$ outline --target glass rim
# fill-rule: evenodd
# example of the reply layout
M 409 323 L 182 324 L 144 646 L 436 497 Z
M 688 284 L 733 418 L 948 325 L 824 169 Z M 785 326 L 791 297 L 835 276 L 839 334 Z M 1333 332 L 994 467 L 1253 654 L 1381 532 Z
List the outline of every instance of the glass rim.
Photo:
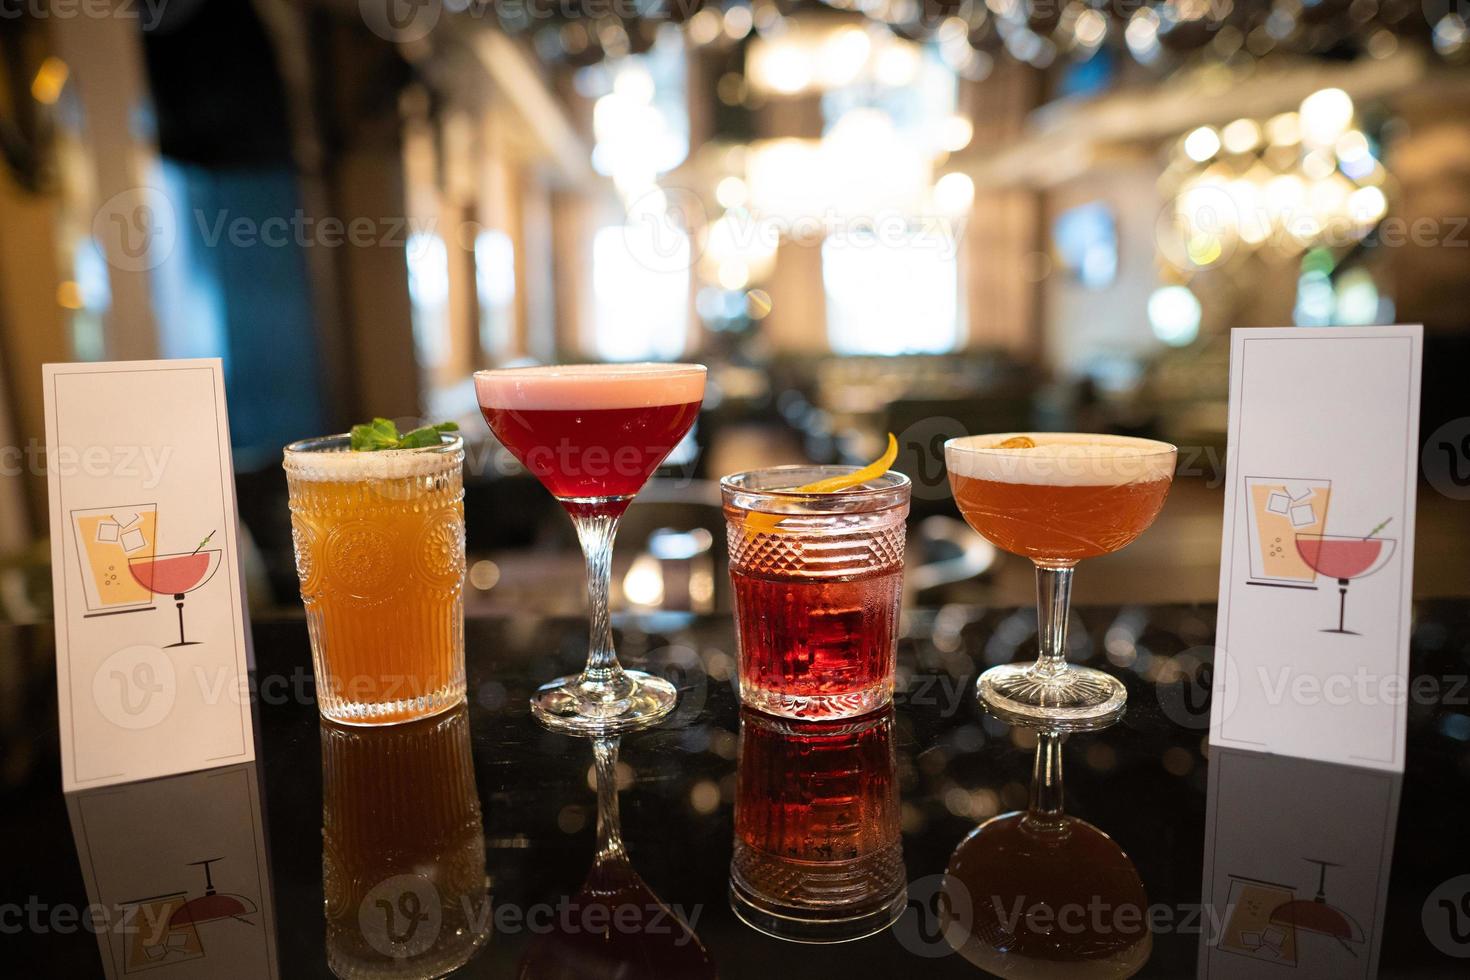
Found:
M 1019 432 L 979 434 L 952 438 L 945 441 L 942 448 L 947 452 L 978 454 L 1011 454 L 1025 452 L 1017 459 L 1065 459 L 1080 458 L 1056 451 L 1066 446 L 1085 445 L 1107 446 L 1118 449 L 1134 448 L 1135 452 L 1118 454 L 1117 459 L 1144 459 L 1178 453 L 1178 447 L 1168 442 L 1148 438 L 1099 433 L 1057 432 Z M 975 445 L 978 440 L 1004 440 L 1023 436 L 1028 437 L 1076 437 L 1076 441 L 1050 445 L 1041 443 L 1029 448 L 1004 448 L 998 445 Z
M 350 453 L 351 434 L 346 432 L 297 440 L 286 445 L 282 452 L 287 456 L 312 454 L 339 451 L 345 446 Z M 459 432 L 451 434 L 440 433 L 441 440 L 440 445 L 380 450 L 359 453 L 364 457 L 371 456 L 381 458 L 400 458 L 417 454 L 434 454 L 450 452 L 463 448 L 463 437 Z
M 1342 540 L 1361 541 L 1380 541 L 1387 542 L 1399 540 L 1396 538 L 1390 538 L 1373 535 L 1366 536 L 1349 534 L 1332 534 L 1320 532 L 1294 532 L 1294 538 L 1299 539 Z
M 728 493 L 791 501 L 858 499 L 889 494 L 911 487 L 911 479 L 897 470 L 889 470 L 872 480 L 850 488 L 827 492 L 798 491 L 795 487 L 761 489 L 740 485 L 738 481 L 763 474 L 794 473 L 798 471 L 831 470 L 833 476 L 855 473 L 866 467 L 838 464 L 788 464 L 742 471 L 724 476 L 719 481 L 721 490 Z M 892 482 L 881 486 L 872 486 L 875 481 L 891 478 Z
M 667 362 L 644 361 L 640 362 L 593 362 L 573 364 L 532 365 L 475 370 L 473 378 L 488 377 L 505 378 L 528 377 L 572 378 L 583 377 L 613 378 L 685 376 L 709 373 L 706 365 L 689 362 Z

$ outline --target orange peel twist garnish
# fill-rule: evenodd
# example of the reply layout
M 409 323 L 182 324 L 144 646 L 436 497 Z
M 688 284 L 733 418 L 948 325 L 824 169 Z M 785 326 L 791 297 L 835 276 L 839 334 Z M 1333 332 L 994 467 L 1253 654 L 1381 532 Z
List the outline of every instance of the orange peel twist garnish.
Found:
M 1036 448 L 1036 443 L 1030 437 L 1024 436 L 1016 436 L 1005 440 L 998 444 L 995 448 L 1008 449 L 1023 449 Z
M 819 494 L 832 493 L 857 486 L 880 477 L 890 469 L 898 454 L 898 444 L 893 434 L 889 432 L 886 452 L 875 461 L 852 473 L 832 477 L 794 488 L 785 492 Z M 771 514 L 751 511 L 747 513 L 744 526 L 747 540 L 758 534 L 775 531 L 787 515 Z

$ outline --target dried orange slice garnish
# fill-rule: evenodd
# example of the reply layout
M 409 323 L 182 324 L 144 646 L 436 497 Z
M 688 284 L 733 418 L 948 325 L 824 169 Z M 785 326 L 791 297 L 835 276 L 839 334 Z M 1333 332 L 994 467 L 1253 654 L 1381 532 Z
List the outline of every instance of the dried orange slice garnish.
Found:
M 786 492 L 822 494 L 851 488 L 880 477 L 888 471 L 896 459 L 898 451 L 898 444 L 893 434 L 889 432 L 887 449 L 881 457 L 864 467 L 849 474 L 832 477 L 794 488 Z M 760 512 L 748 512 L 745 522 L 745 530 L 748 538 L 760 533 L 767 533 L 776 529 L 786 515 L 769 514 Z
M 1016 436 L 1007 439 L 998 444 L 995 448 L 1010 449 L 1023 449 L 1036 448 L 1036 443 L 1030 437 L 1024 436 Z

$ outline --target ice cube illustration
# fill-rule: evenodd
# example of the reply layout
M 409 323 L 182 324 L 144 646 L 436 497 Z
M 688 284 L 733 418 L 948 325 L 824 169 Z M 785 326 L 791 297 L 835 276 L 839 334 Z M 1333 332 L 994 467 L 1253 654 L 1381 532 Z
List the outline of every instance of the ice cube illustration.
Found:
M 1300 484 L 1293 487 L 1289 485 L 1285 487 L 1290 496 L 1292 502 L 1297 503 L 1308 500 L 1313 496 L 1315 492 L 1313 488 L 1309 486 Z
M 1262 935 L 1262 940 L 1263 944 L 1271 947 L 1277 949 L 1281 948 L 1286 938 L 1286 933 L 1284 929 L 1276 925 L 1272 925 L 1265 930 Z
M 1251 931 L 1243 931 L 1240 936 L 1240 941 L 1242 945 L 1249 949 L 1253 950 L 1257 949 L 1262 945 L 1261 936 L 1259 933 Z
M 1286 493 L 1277 491 L 1270 494 L 1267 499 L 1267 511 L 1273 514 L 1286 515 L 1290 506 L 1290 499 Z
M 135 528 L 122 533 L 121 542 L 123 548 L 126 553 L 130 554 L 146 547 L 147 543 L 144 535 L 141 529 Z
M 141 519 L 141 515 L 135 512 L 130 512 L 126 513 L 113 515 L 114 519 L 124 531 L 131 528 Z
M 104 521 L 98 524 L 96 532 L 96 540 L 100 543 L 112 543 L 118 541 L 120 533 L 120 526 L 116 523 Z
M 1301 504 L 1290 508 L 1290 520 L 1293 527 L 1298 528 L 1312 526 L 1316 521 L 1314 509 L 1311 504 Z

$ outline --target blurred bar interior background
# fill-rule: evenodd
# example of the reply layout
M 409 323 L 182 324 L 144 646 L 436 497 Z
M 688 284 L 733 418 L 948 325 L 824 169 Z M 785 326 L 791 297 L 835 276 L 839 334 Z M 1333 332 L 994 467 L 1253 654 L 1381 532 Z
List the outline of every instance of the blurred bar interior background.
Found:
M 1078 603 L 1211 602 L 1217 590 L 1229 327 L 1423 322 L 1427 328 L 1416 592 L 1469 595 L 1470 449 L 1438 436 L 1465 428 L 1464 372 L 1470 356 L 1470 34 L 1462 5 L 1434 0 L 476 0 L 56 0 L 0 1 L 0 465 L 0 620 L 50 618 L 40 364 L 46 361 L 222 356 L 225 367 L 253 607 L 300 615 L 279 449 L 287 442 L 379 416 L 458 420 L 467 433 L 468 609 L 582 615 L 582 562 L 561 509 L 488 435 L 468 379 L 477 367 L 598 360 L 695 360 L 710 365 L 709 393 L 697 429 L 630 511 L 617 547 L 615 608 L 681 613 L 729 609 L 717 478 L 738 469 L 795 461 L 866 462 L 893 431 L 915 488 L 907 602 L 934 607 L 1030 606 L 1031 568 L 995 553 L 956 517 L 938 449 L 951 435 L 1032 428 L 1141 434 L 1180 445 L 1180 475 L 1158 528 L 1078 581 Z

